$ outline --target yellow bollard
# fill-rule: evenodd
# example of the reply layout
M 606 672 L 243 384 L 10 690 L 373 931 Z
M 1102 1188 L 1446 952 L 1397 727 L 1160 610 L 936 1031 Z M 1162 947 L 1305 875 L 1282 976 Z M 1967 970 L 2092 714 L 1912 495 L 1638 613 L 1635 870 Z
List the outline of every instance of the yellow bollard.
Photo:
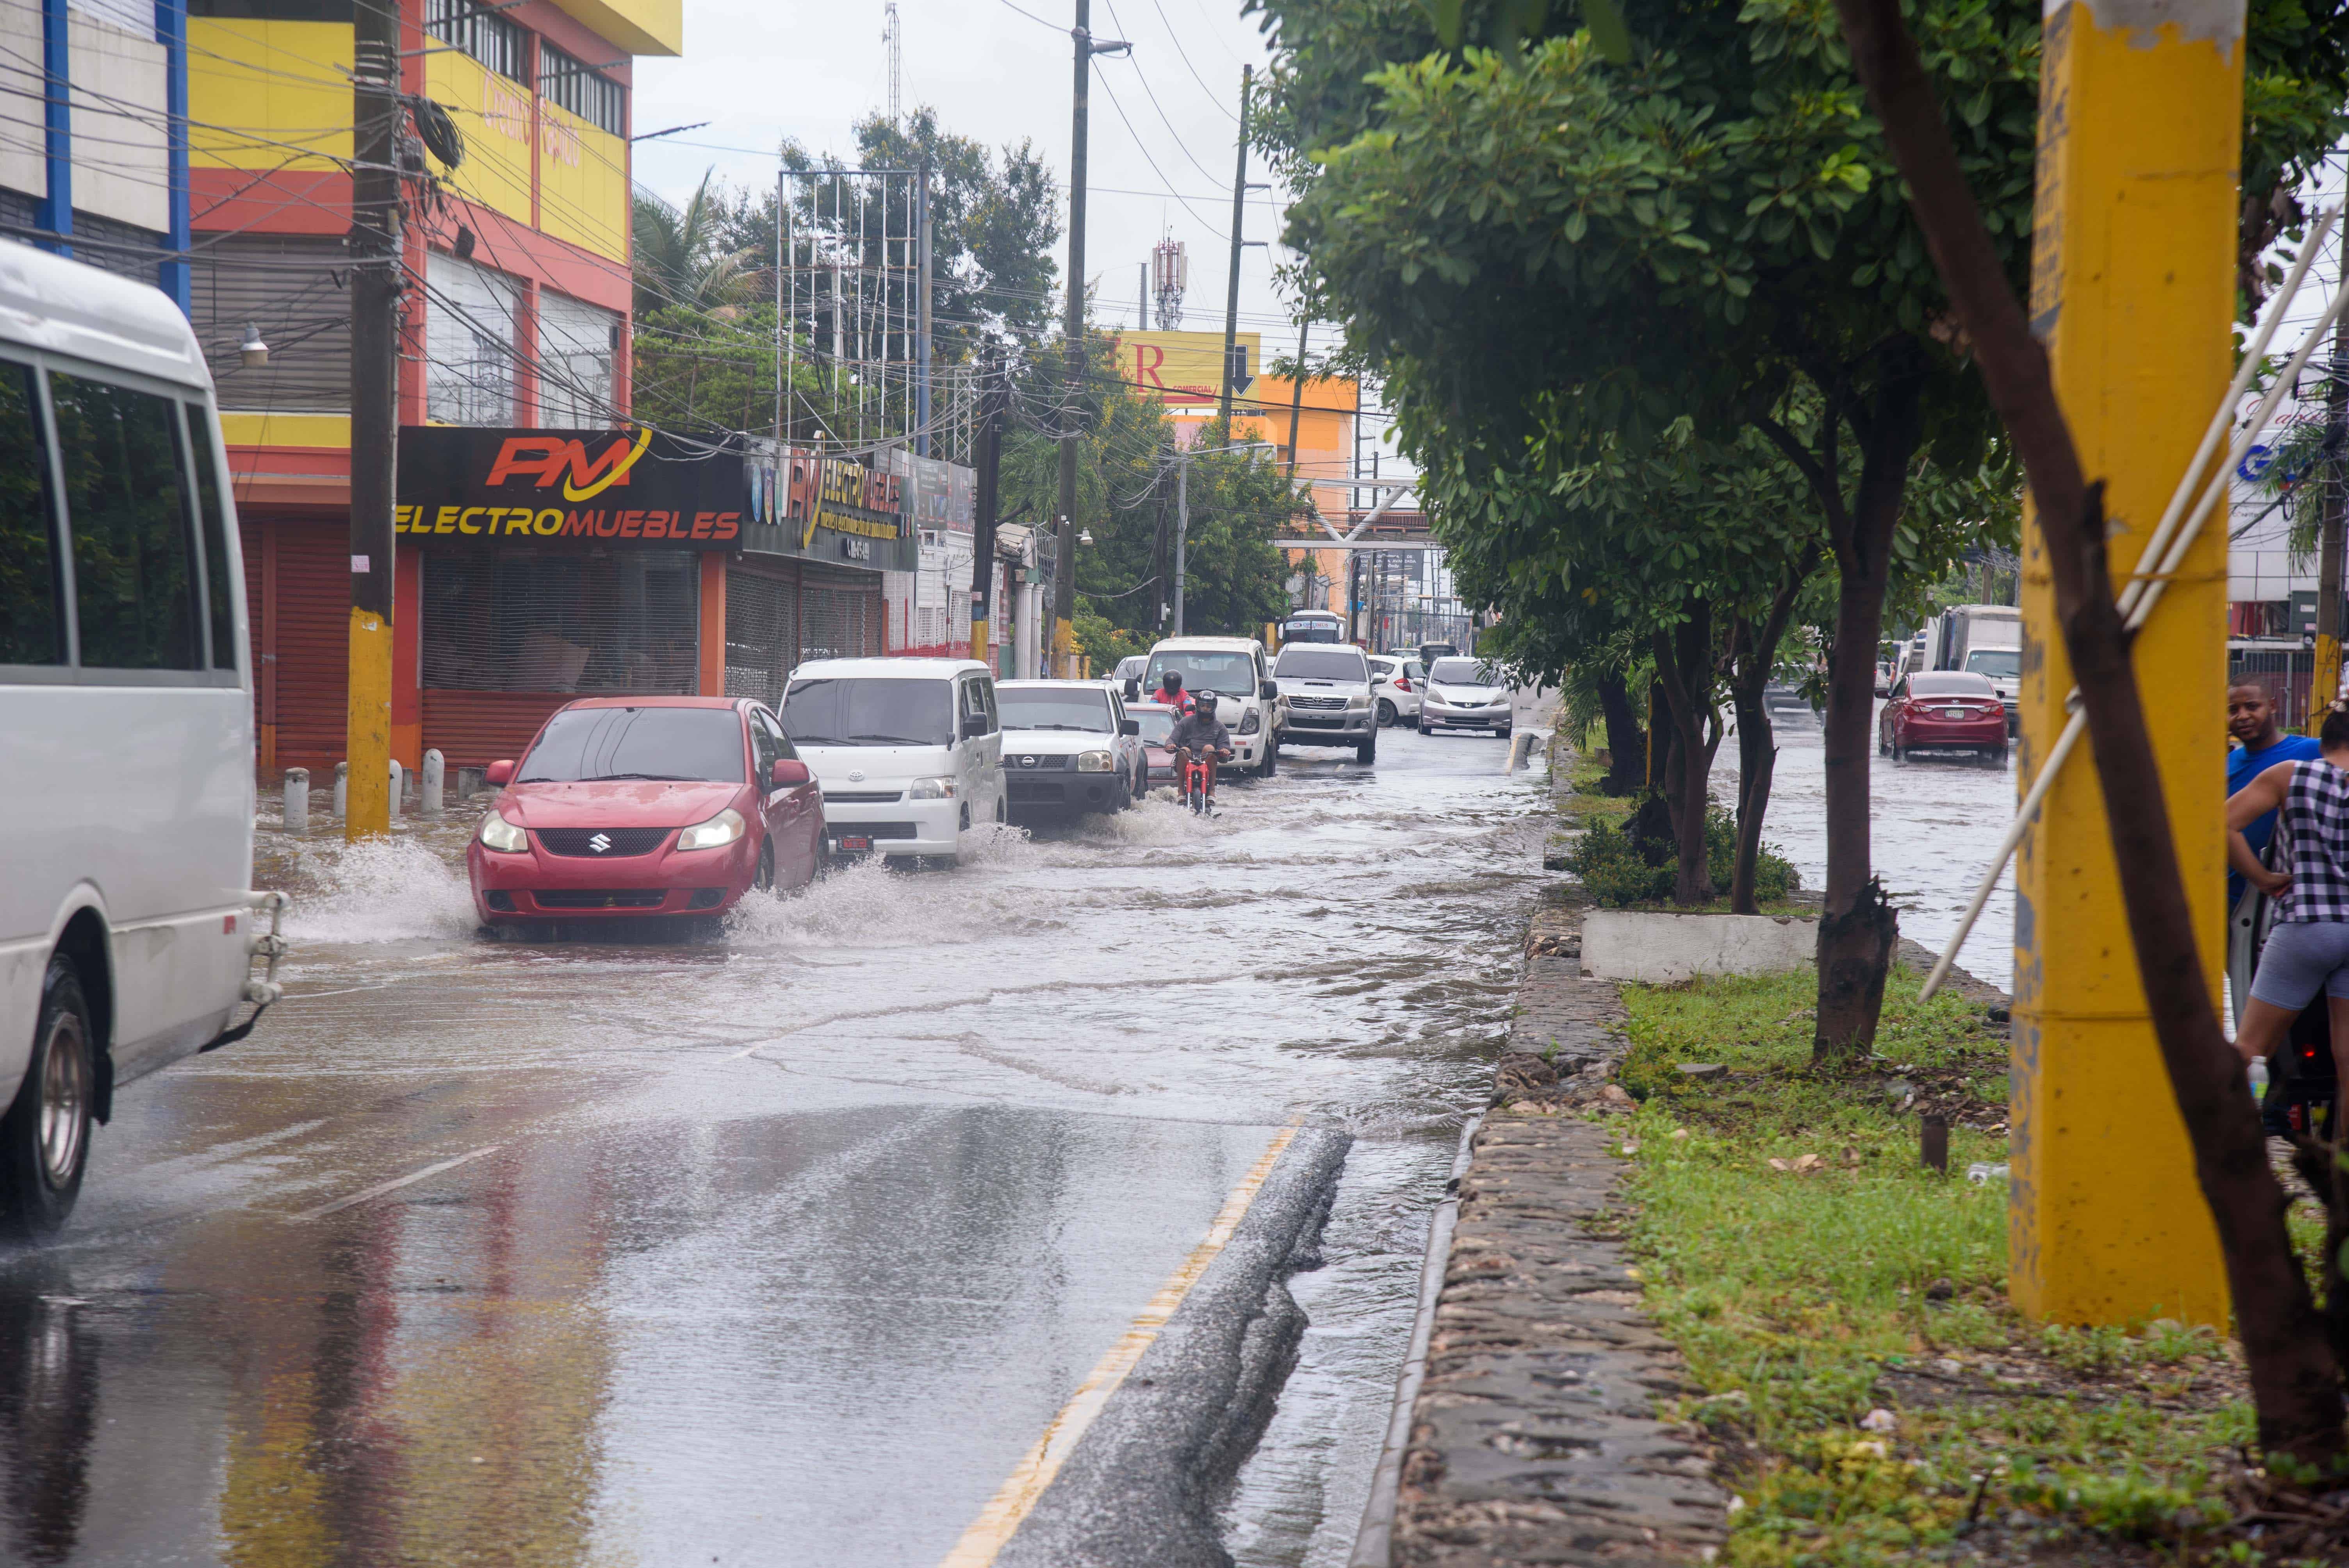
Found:
M 345 831 L 347 841 L 390 832 L 389 757 L 393 629 L 389 618 L 355 606 L 351 611 L 347 721 L 347 784 Z
M 2114 582 L 2125 580 L 2230 377 L 2244 0 L 2193 0 L 2163 8 L 2118 0 L 2060 0 L 2045 18 L 2031 311 L 2087 475 L 2106 480 Z M 2017 862 L 2009 1234 L 2011 1297 L 2031 1318 L 2074 1325 L 2125 1323 L 2160 1315 L 2223 1326 L 2229 1313 L 2220 1255 L 2139 985 L 2095 769 L 2075 766 L 2064 773 L 2023 841 Z M 2222 945 L 2226 533 L 2205 528 L 2135 647 L 2136 665 L 2213 998 L 2219 996 Z M 2056 621 L 2044 536 L 2026 527 L 2023 599 L 2025 644 L 2019 785 L 2026 785 L 2064 723 L 2064 699 L 2073 683 Z

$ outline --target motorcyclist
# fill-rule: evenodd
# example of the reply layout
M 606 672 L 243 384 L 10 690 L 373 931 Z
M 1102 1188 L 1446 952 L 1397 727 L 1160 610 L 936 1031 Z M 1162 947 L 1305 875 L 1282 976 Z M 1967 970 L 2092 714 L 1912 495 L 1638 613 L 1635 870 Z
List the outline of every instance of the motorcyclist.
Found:
M 1216 716 L 1216 705 L 1211 697 L 1199 703 L 1174 724 L 1166 743 L 1173 751 L 1178 788 L 1185 779 L 1185 769 L 1194 751 L 1209 762 L 1206 778 L 1206 803 L 1212 809 L 1217 779 L 1216 761 L 1227 761 L 1234 756 L 1229 733 Z
M 1186 715 L 1192 712 L 1195 705 L 1184 691 L 1184 677 L 1179 671 L 1171 668 L 1163 671 L 1160 687 L 1152 694 L 1152 700 L 1172 708 L 1179 715 Z

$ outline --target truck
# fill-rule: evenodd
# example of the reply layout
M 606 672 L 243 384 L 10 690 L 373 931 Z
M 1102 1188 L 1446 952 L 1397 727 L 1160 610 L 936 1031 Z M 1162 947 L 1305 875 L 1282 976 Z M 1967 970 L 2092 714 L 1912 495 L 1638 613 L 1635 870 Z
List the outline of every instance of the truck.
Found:
M 2020 610 L 2007 605 L 1969 604 L 1951 606 L 1928 624 L 1926 669 L 1971 671 L 1989 678 L 2005 707 L 2010 735 L 2017 728 L 2022 652 Z

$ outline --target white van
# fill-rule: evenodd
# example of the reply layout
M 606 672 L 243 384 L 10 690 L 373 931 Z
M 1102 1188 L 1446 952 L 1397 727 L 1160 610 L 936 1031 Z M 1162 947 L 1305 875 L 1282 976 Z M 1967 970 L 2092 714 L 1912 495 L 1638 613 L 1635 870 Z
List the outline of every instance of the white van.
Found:
M 973 825 L 1007 820 L 999 722 L 992 676 L 986 664 L 963 658 L 885 657 L 806 661 L 793 670 L 781 712 L 784 730 L 823 789 L 828 853 L 958 859 Z
M 275 896 L 251 892 L 255 765 L 243 567 L 210 376 L 190 324 L 159 290 L 12 242 L 0 242 L 0 1227 L 19 1235 L 43 1235 L 63 1223 L 83 1180 L 92 1121 L 106 1121 L 118 1088 L 179 1057 L 242 1037 L 253 1021 L 231 1027 L 239 999 L 266 1005 L 275 987 L 247 979 L 254 953 L 276 954 Z M 256 930 L 256 905 L 268 907 L 270 931 Z
M 1218 717 L 1233 737 L 1234 769 L 1269 777 L 1275 772 L 1278 738 L 1287 724 L 1287 706 L 1270 677 L 1264 644 L 1254 638 L 1202 635 L 1166 639 L 1154 645 L 1138 687 L 1140 700 L 1150 700 L 1168 670 L 1181 673 L 1186 692 L 1214 691 L 1218 696 Z

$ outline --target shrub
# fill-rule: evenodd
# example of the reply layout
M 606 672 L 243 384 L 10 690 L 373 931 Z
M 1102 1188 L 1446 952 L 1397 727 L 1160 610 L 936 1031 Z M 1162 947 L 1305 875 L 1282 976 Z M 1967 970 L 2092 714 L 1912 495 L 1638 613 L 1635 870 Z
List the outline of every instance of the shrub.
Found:
M 1567 865 L 1600 907 L 1621 908 L 1670 901 L 1675 882 L 1672 844 L 1649 830 L 1661 812 L 1636 813 L 1628 828 L 1593 820 L 1568 858 Z M 1708 862 L 1717 887 L 1723 894 L 1734 860 L 1735 829 L 1733 815 L 1722 806 L 1712 805 L 1707 813 Z M 1799 876 L 1793 865 L 1765 844 L 1757 859 L 1755 893 L 1760 903 L 1782 902 L 1799 887 Z

